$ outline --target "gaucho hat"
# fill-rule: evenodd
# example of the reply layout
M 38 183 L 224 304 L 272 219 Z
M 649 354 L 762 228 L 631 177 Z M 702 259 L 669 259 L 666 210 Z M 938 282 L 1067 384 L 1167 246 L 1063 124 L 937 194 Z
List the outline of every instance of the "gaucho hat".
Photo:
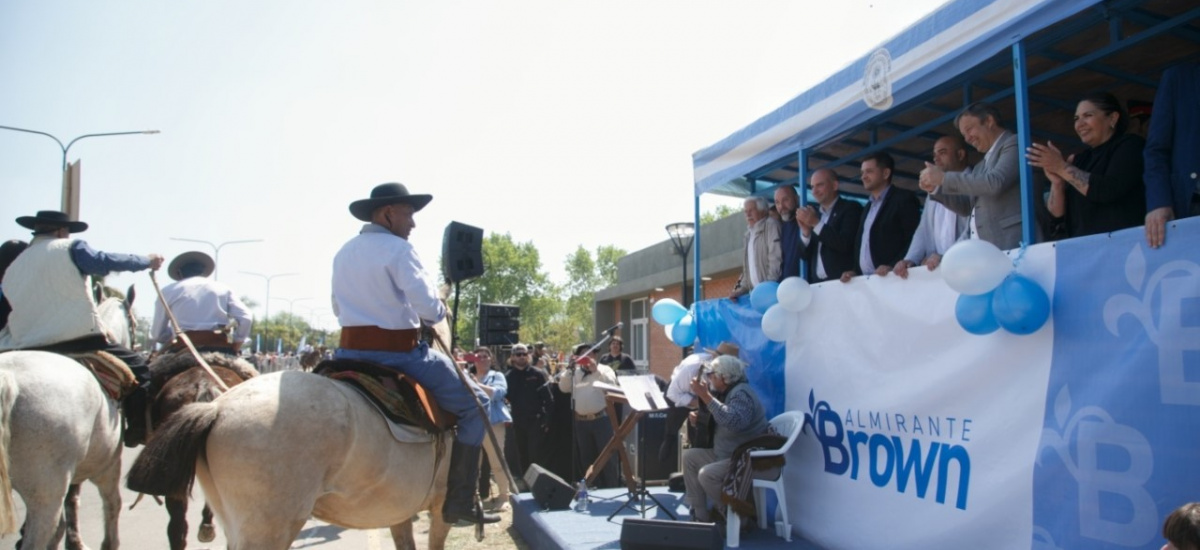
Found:
M 179 281 L 185 279 L 182 273 L 183 269 L 191 264 L 200 264 L 204 267 L 200 276 L 206 277 L 212 274 L 215 268 L 215 262 L 208 254 L 198 251 L 190 251 L 182 254 L 173 259 L 168 268 L 168 274 L 172 280 Z
M 405 186 L 399 183 L 385 183 L 376 186 L 371 193 L 370 198 L 358 200 L 351 203 L 349 207 L 350 211 L 355 218 L 364 221 L 371 221 L 371 214 L 377 207 L 393 204 L 408 204 L 412 206 L 415 212 L 421 210 L 432 200 L 432 196 L 427 194 L 410 194 Z
M 34 216 L 23 216 L 16 219 L 17 224 L 29 229 L 35 229 L 36 226 L 42 226 L 65 227 L 72 233 L 80 233 L 85 231 L 88 227 L 87 223 L 80 221 L 74 221 L 70 220 L 67 214 L 60 211 L 44 210 L 39 212 Z

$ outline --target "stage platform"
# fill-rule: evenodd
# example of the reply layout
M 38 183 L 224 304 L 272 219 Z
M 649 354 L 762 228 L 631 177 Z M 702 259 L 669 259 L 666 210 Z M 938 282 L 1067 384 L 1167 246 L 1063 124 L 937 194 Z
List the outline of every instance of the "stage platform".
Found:
M 606 518 L 628 501 L 627 492 L 624 488 L 593 491 L 591 503 L 587 512 L 577 512 L 573 510 L 543 511 L 529 492 L 513 495 L 513 525 L 524 540 L 533 549 L 590 550 L 620 548 L 621 523 L 624 519 L 642 517 L 639 512 L 626 506 L 609 522 Z M 756 526 L 741 536 L 740 548 L 758 550 L 763 549 L 822 550 L 795 534 L 791 543 L 774 535 L 774 529 L 760 530 Z M 681 519 L 689 517 L 687 506 L 683 504 L 682 494 L 669 492 L 666 487 L 649 487 L 648 491 Z M 656 507 L 646 511 L 646 519 L 670 520 L 669 516 Z

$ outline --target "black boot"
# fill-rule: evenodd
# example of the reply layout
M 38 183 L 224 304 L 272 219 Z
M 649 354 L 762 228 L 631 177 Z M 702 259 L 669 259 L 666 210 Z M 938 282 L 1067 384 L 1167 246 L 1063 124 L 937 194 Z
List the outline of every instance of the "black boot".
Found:
M 142 384 L 125 397 L 122 407 L 126 424 L 123 437 L 124 445 L 130 449 L 144 443 L 147 435 L 147 423 L 146 418 L 148 391 L 147 384 Z
M 481 508 L 477 509 L 475 502 L 481 446 L 472 446 L 464 444 L 456 439 L 453 445 L 450 463 L 447 493 L 442 512 L 445 521 L 452 525 L 461 521 L 486 524 L 500 522 L 500 516 L 489 514 L 483 514 Z

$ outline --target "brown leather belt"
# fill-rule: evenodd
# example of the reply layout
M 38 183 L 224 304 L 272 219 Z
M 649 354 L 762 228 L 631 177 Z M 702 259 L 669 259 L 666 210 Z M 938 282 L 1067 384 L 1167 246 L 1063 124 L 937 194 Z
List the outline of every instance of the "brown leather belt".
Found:
M 231 350 L 234 348 L 233 343 L 229 342 L 227 335 L 223 332 L 205 331 L 198 330 L 196 331 L 184 331 L 184 333 L 196 348 L 225 348 Z M 186 346 L 182 340 L 177 338 L 173 342 L 170 348 L 173 352 L 186 349 Z
M 346 349 L 373 351 L 410 352 L 419 345 L 420 329 L 412 329 L 389 330 L 374 326 L 354 326 L 341 328 L 340 347 Z
M 600 412 L 589 414 L 583 414 L 575 413 L 576 419 L 580 421 L 589 421 L 597 419 L 602 417 L 606 415 L 606 411 L 600 411 Z

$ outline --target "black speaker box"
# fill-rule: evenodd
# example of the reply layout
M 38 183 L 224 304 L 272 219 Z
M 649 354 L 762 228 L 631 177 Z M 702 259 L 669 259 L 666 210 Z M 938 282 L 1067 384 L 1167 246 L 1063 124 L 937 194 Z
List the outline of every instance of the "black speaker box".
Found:
M 667 410 L 647 412 L 624 441 L 631 460 L 633 471 L 636 476 L 643 476 L 647 482 L 667 481 L 672 474 L 682 470 L 679 460 L 679 447 L 678 440 L 672 451 L 663 460 L 659 460 L 659 450 L 666 436 Z M 625 410 L 626 416 L 633 411 Z M 644 459 L 645 465 L 639 465 Z
M 456 222 L 451 222 L 446 228 L 444 234 L 442 256 L 442 262 L 443 274 L 449 282 L 462 282 L 480 276 L 484 273 L 484 268 L 482 256 L 482 247 L 483 229 Z
M 569 509 L 575 493 L 571 485 L 555 474 L 535 463 L 530 465 L 523 478 L 526 484 L 530 489 L 535 500 L 541 508 L 552 510 L 564 510 Z
M 723 550 L 724 540 L 720 528 L 714 523 L 708 523 L 632 518 L 625 518 L 622 524 L 620 539 L 620 550 Z

